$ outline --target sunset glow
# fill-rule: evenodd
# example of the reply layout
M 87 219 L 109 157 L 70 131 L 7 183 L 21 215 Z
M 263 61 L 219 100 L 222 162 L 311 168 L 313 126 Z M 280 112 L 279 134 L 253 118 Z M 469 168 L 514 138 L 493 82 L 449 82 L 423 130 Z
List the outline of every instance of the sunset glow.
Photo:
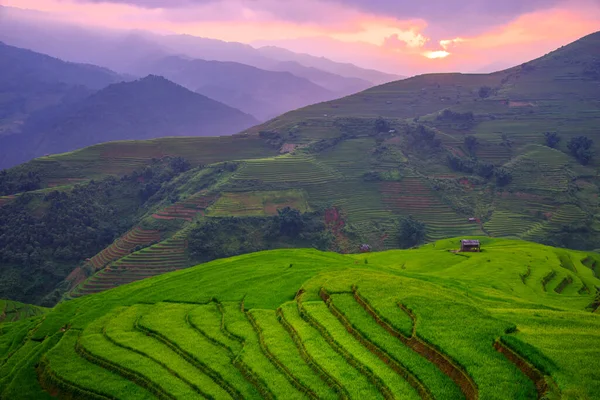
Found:
M 534 58 L 594 31 L 600 27 L 600 3 L 593 0 L 537 1 L 514 7 L 498 5 L 499 11 L 480 15 L 469 9 L 453 8 L 444 1 L 444 13 L 415 6 L 395 6 L 396 2 L 384 0 L 373 2 L 365 0 L 304 0 L 300 2 L 283 2 L 279 0 L 221 0 L 205 1 L 183 0 L 155 0 L 151 1 L 133 0 L 4 0 L 2 5 L 42 12 L 43 18 L 111 29 L 134 29 L 166 33 L 185 34 L 250 44 L 256 46 L 273 45 L 328 58 L 405 75 L 426 72 L 459 71 L 472 71 L 499 66 L 509 66 Z M 482 4 L 479 8 L 489 6 L 484 0 L 473 0 L 473 4 Z
M 444 58 L 452 54 L 444 50 L 439 50 L 437 51 L 432 51 L 424 53 L 425 57 L 432 59 L 443 58 Z

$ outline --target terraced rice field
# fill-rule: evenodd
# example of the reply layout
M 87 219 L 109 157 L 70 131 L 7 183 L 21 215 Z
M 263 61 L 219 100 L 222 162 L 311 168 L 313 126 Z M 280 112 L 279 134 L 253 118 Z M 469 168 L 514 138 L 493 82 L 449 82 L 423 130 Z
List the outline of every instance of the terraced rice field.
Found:
M 476 152 L 478 159 L 496 165 L 501 165 L 505 163 L 510 160 L 513 154 L 511 148 L 506 146 L 501 146 L 498 144 L 487 144 L 479 147 Z
M 174 157 L 178 156 L 183 157 L 194 166 L 203 165 L 226 161 L 259 158 L 276 155 L 277 151 L 256 136 L 235 135 L 219 137 L 174 137 L 140 141 L 128 141 L 110 142 L 92 146 L 73 152 L 38 158 L 29 163 L 30 168 L 37 171 L 42 179 L 42 183 L 47 187 L 49 183 L 56 185 L 71 184 L 80 179 L 97 179 L 109 175 L 122 175 L 141 170 L 155 159 L 159 159 L 169 156 Z
M 547 222 L 534 226 L 522 235 L 522 238 L 526 240 L 542 240 L 547 231 L 558 231 L 565 225 L 569 225 L 576 221 L 583 221 L 587 218 L 587 214 L 580 208 L 575 205 L 567 204 L 557 208 L 555 212 L 550 214 L 550 218 Z
M 180 201 L 153 214 L 152 217 L 156 219 L 169 220 L 177 220 L 192 221 L 197 214 L 204 215 L 204 210 L 210 206 L 218 197 L 214 195 L 197 194 L 187 199 Z
M 329 167 L 338 171 L 347 178 L 360 178 L 363 174 L 371 169 L 372 163 L 371 155 L 369 151 L 375 144 L 374 138 L 362 138 L 343 141 L 332 148 L 324 151 L 318 154 L 317 158 L 320 162 Z
M 188 267 L 189 263 L 186 251 L 187 243 L 185 232 L 181 232 L 172 238 L 120 258 L 85 281 L 70 294 L 75 297 L 99 292 L 139 280 Z
M 512 171 L 513 179 L 510 186 L 514 188 L 525 188 L 528 190 L 534 190 L 550 192 L 563 192 L 567 191 L 571 176 L 567 168 L 569 161 L 568 156 L 561 152 L 544 146 L 534 145 L 530 145 L 525 149 L 531 149 L 509 163 L 508 168 Z
M 551 197 L 542 196 L 524 192 L 503 192 L 496 195 L 494 202 L 494 208 L 499 209 L 506 210 L 516 214 L 529 214 L 529 216 L 535 216 L 539 214 L 552 215 L 557 208 L 557 204 L 555 199 Z
M 591 398 L 600 388 L 596 378 L 599 365 L 600 320 L 584 309 L 596 296 L 577 288 L 600 285 L 590 266 L 595 255 L 516 241 L 481 238 L 485 252 L 458 256 L 449 251 L 456 247 L 456 239 L 437 242 L 416 250 L 347 255 L 306 250 L 282 250 L 258 253 L 213 262 L 64 303 L 44 317 L 14 324 L 0 334 L 0 356 L 7 360 L 0 367 L 0 393 L 6 398 L 48 398 L 44 390 L 61 397 L 149 399 L 154 398 L 226 399 L 235 398 L 335 399 L 342 398 L 395 399 L 516 399 L 555 398 L 572 393 Z M 576 352 L 579 358 L 565 356 L 566 352 Z M 28 386 L 22 393 L 15 389 Z
M 45 308 L 13 301 L 7 300 L 0 300 L 0 323 L 5 322 L 12 322 L 36 316 L 44 314 L 47 310 Z
M 258 180 L 265 183 L 286 183 L 291 182 L 303 184 L 324 184 L 342 178 L 340 173 L 318 162 L 313 158 L 305 156 L 295 155 L 287 155 L 273 158 L 247 161 L 243 164 L 233 178 L 235 180 Z
M 135 227 L 123 235 L 112 244 L 90 259 L 90 261 L 97 271 L 98 270 L 110 263 L 128 255 L 138 246 L 147 246 L 154 242 L 160 241 L 160 233 L 155 230 L 146 230 L 139 227 Z
M 267 191 L 245 192 L 224 192 L 206 214 L 210 216 L 255 216 L 276 215 L 278 209 L 289 207 L 296 209 L 302 212 L 307 212 L 309 208 L 304 191 L 298 190 L 291 190 L 287 191 Z
M 479 226 L 475 223 L 467 221 L 470 216 L 458 216 L 454 210 L 437 198 L 433 192 L 418 177 L 406 177 L 400 182 L 386 182 L 379 184 L 383 202 L 390 211 L 403 215 L 410 215 L 424 222 L 427 226 L 429 239 L 434 240 L 450 236 L 480 234 Z
M 484 224 L 485 230 L 495 237 L 512 237 L 516 238 L 532 229 L 538 228 L 542 224 L 534 220 L 532 216 L 529 215 L 515 214 L 505 211 L 498 210 L 493 212 L 491 219 Z
M 343 180 L 324 185 L 308 185 L 304 186 L 309 196 L 309 203 L 319 207 L 336 207 L 342 210 L 347 217 L 348 222 L 353 223 L 359 223 L 367 221 L 388 221 L 394 218 L 393 214 L 385 209 L 376 183 L 364 182 L 361 180 Z

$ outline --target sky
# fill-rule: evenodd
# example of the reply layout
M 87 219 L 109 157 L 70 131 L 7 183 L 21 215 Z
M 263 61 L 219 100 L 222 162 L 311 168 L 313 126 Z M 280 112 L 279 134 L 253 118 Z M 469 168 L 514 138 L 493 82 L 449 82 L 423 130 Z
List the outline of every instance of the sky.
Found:
M 600 0 L 293 0 L 0 0 L 2 5 L 46 12 L 56 20 L 112 29 L 140 29 L 163 33 L 178 33 L 245 43 L 255 46 L 275 45 L 302 52 L 402 75 L 410 75 L 429 72 L 476 72 L 500 69 L 533 59 L 600 29 Z

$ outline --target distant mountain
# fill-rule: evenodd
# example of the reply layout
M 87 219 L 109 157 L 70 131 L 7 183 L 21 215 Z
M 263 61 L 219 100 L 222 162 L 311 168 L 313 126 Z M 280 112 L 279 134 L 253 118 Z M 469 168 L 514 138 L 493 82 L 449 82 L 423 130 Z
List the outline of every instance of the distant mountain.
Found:
M 307 67 L 295 61 L 278 62 L 268 69 L 275 71 L 288 71 L 295 75 L 309 80 L 319 85 L 336 94 L 340 97 L 356 93 L 369 88 L 373 86 L 373 83 L 359 78 L 345 77 L 312 67 Z
M 317 85 L 306 79 L 298 77 L 288 72 L 267 71 L 239 63 L 231 62 L 208 61 L 196 59 L 189 59 L 178 56 L 170 56 L 151 62 L 143 63 L 130 71 L 139 75 L 154 74 L 163 76 L 187 88 L 241 110 L 263 120 L 274 117 L 285 112 L 308 105 L 336 98 L 335 94 Z
M 268 58 L 280 61 L 294 61 L 305 66 L 319 69 L 345 77 L 349 77 L 356 78 L 371 82 L 378 85 L 406 78 L 407 77 L 390 74 L 375 70 L 361 68 L 353 64 L 336 62 L 323 57 L 318 57 L 307 54 L 299 54 L 286 49 L 274 46 L 265 46 L 258 49 L 261 54 Z
M 187 35 L 176 35 L 160 36 L 156 35 L 153 39 L 164 48 L 168 48 L 179 54 L 184 54 L 197 59 L 237 62 L 272 71 L 287 71 L 299 77 L 305 78 L 331 91 L 344 95 L 363 90 L 376 84 L 388 82 L 404 78 L 402 77 L 383 73 L 378 71 L 362 69 L 351 64 L 338 63 L 325 58 L 315 57 L 304 54 L 299 54 L 280 48 L 262 48 L 258 49 L 246 44 L 218 40 Z M 343 73 L 335 72 L 339 70 Z
M 16 85 L 24 82 L 63 83 L 69 85 L 82 85 L 94 89 L 100 89 L 121 79 L 118 74 L 108 69 L 93 65 L 68 62 L 46 55 L 8 45 L 0 41 L 0 81 L 4 84 L 12 83 Z
M 43 154 L 66 152 L 87 146 L 109 141 L 148 139 L 166 136 L 216 136 L 233 134 L 258 123 L 254 118 L 238 110 L 188 90 L 162 77 L 150 76 L 133 82 L 124 82 L 111 85 L 84 99 L 70 109 L 55 115 L 51 122 L 43 126 L 36 126 L 19 135 L 8 136 L 0 139 L 0 167 L 6 167 Z
M 190 35 L 160 35 L 144 31 L 105 31 L 66 24 L 53 21 L 46 14 L 17 8 L 0 6 L 0 18 L 4 15 L 0 30 L 0 40 L 19 46 L 50 54 L 60 58 L 80 62 L 85 62 L 105 66 L 119 72 L 130 72 L 128 67 L 140 62 L 165 56 L 182 54 L 195 59 L 238 62 L 263 69 L 278 71 L 287 71 L 310 80 L 323 87 L 322 79 L 312 80 L 313 73 L 299 73 L 298 64 L 281 64 L 281 62 L 294 61 L 305 67 L 318 69 L 344 77 L 357 78 L 370 82 L 370 86 L 402 78 L 397 76 L 360 68 L 349 64 L 344 64 L 321 58 L 298 54 L 279 48 L 269 48 L 258 49 L 246 44 L 199 37 Z M 355 81 L 350 83 L 340 91 L 346 94 L 355 91 Z M 338 91 L 328 87 L 327 90 Z
M 99 89 L 124 78 L 110 70 L 92 65 L 78 64 L 64 61 L 39 53 L 7 45 L 0 41 L 0 135 L 15 134 L 21 132 L 32 118 L 39 120 L 52 113 L 54 109 L 67 106 L 78 101 Z

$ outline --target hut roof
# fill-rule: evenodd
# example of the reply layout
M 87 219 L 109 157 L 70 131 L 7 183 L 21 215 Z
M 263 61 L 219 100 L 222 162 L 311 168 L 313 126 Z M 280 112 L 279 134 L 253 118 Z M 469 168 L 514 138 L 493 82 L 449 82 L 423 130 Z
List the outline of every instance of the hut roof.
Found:
M 479 240 L 461 240 L 461 242 L 463 245 L 467 245 L 476 246 L 480 245 L 480 244 Z

